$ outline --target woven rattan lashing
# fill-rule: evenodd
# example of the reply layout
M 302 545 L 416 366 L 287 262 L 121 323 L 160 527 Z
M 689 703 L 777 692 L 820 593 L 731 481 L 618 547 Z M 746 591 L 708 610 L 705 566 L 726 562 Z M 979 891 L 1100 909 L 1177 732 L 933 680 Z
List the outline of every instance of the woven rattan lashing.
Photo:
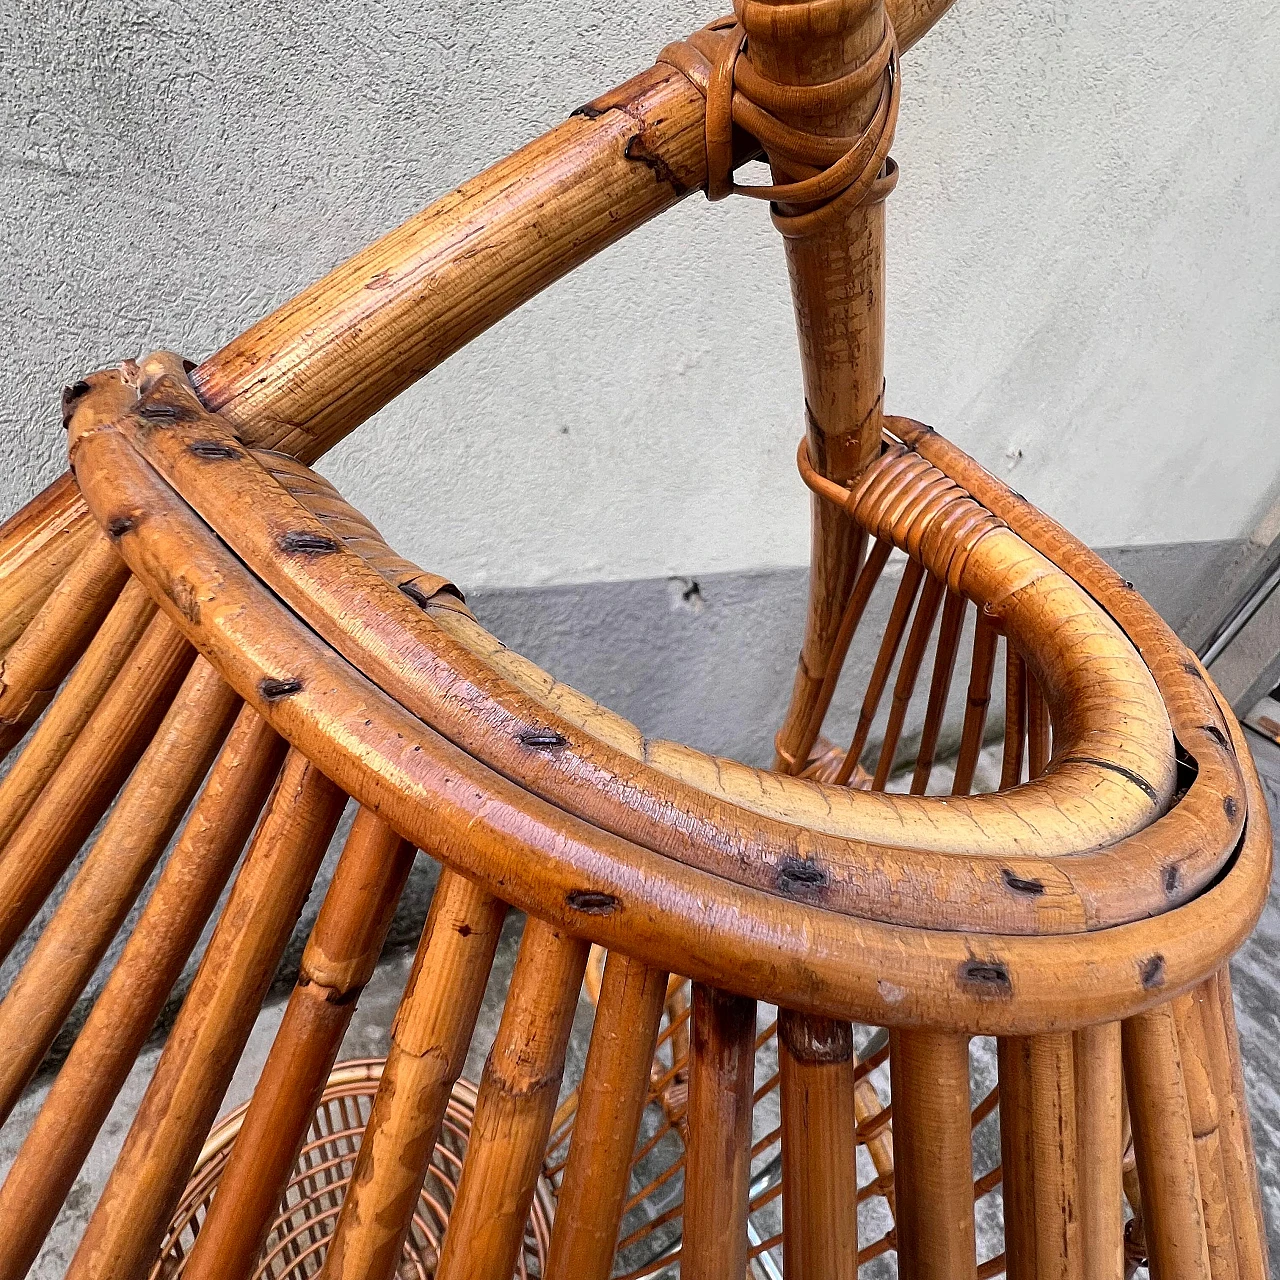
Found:
M 0 786 L 0 948 L 9 951 L 38 917 L 46 920 L 0 1006 L 0 1104 L 11 1109 L 158 864 L 159 878 L 0 1191 L 0 1280 L 29 1269 L 173 986 L 216 913 L 205 954 L 68 1274 L 144 1278 L 175 1241 L 192 1278 L 321 1268 L 328 1280 L 390 1280 L 402 1263 L 441 1276 L 757 1275 L 829 1280 L 892 1252 L 910 1277 L 1115 1277 L 1145 1258 L 1162 1280 L 1261 1280 L 1266 1251 L 1226 961 L 1256 921 L 1270 881 L 1266 809 L 1238 727 L 1197 663 L 1150 608 L 1096 557 L 927 426 L 884 414 L 884 203 L 898 172 L 888 154 L 913 44 L 948 6 L 935 0 L 739 0 L 733 15 L 664 50 L 658 64 L 441 200 L 197 366 L 165 353 L 86 377 L 63 397 L 73 469 L 0 530 L 0 751 L 18 750 Z M 768 772 L 655 739 L 502 646 L 444 577 L 398 556 L 309 464 L 405 387 L 541 288 L 693 190 L 765 195 L 785 244 L 800 339 L 805 415 L 799 470 L 814 496 L 811 594 L 792 698 Z M 298 1161 L 357 998 L 372 973 L 417 848 L 442 868 L 357 1153 L 342 1153 L 343 1193 L 319 1191 L 323 1214 L 278 1234 L 275 1211 L 317 1178 Z M 302 959 L 301 971 L 213 1199 L 200 1151 L 347 800 L 360 805 Z M 449 1179 L 450 1232 L 422 1237 L 422 1191 L 451 1118 L 509 907 L 527 915 L 496 1036 Z M 584 977 L 595 1017 L 581 1076 L 569 1050 Z M 851 737 L 832 742 L 836 694 L 860 708 Z M 955 764 L 941 760 L 950 713 L 963 707 Z M 772 181 L 738 184 L 740 165 L 763 156 Z M 866 685 L 853 689 L 852 650 L 869 655 Z M 1003 1221 L 1003 1246 L 979 1244 L 991 1218 Z

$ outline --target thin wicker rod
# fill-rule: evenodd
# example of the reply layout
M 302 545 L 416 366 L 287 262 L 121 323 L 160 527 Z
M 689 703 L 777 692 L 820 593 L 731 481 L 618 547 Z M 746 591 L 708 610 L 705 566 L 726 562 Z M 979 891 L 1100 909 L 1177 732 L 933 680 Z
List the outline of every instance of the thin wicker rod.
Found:
M 1214 1090 L 1209 1053 L 1199 1006 L 1207 996 L 1202 984 L 1191 992 L 1175 998 L 1171 1005 L 1186 1088 L 1189 1114 L 1195 1142 L 1195 1152 L 1211 1274 L 1215 1280 L 1240 1280 L 1234 1227 L 1227 1184 L 1218 1101 Z
M 1006 640 L 1005 693 L 1005 723 L 1000 790 L 1006 790 L 1021 783 L 1024 768 L 1027 725 L 1027 670 L 1024 660 Z
M 999 1040 L 1000 1118 L 1007 1274 L 1011 1280 L 1083 1280 L 1080 1232 L 1078 1153 L 1073 1039 L 1069 1032 Z
M 323 1093 L 360 994 L 375 969 L 416 852 L 369 809 L 360 808 L 343 849 L 303 955 L 300 974 L 183 1275 L 188 1280 L 250 1276 Z
M 815 496 L 813 500 L 813 550 L 826 549 L 812 561 L 805 632 L 787 712 L 775 738 L 775 770 L 794 775 L 803 771 L 834 692 L 852 636 L 875 581 L 867 581 L 863 561 L 867 540 L 866 531 L 837 509 Z M 866 581 L 866 593 L 858 589 Z M 877 577 L 884 564 L 881 556 Z
M 871 788 L 877 791 L 883 791 L 891 773 L 906 716 L 946 587 L 945 581 L 929 575 L 925 580 L 895 683 L 885 733 Z
M 874 1194 L 883 1194 L 892 1213 L 894 1211 L 895 1199 L 893 1184 L 894 1172 L 892 1130 L 886 1127 L 866 1137 L 865 1144 L 877 1173 L 876 1182 L 868 1185 L 866 1197 L 859 1190 L 859 1201 Z M 871 1081 L 864 1076 L 855 1083 L 854 1112 L 859 1129 L 871 1123 L 875 1117 L 884 1111 L 884 1105 Z
M 1237 1265 L 1242 1280 L 1263 1280 L 1270 1275 L 1266 1235 L 1242 1078 L 1237 1075 L 1233 1065 L 1234 1008 L 1230 1033 L 1223 1015 L 1224 1005 L 1231 1005 L 1229 978 L 1225 968 L 1208 980 L 1204 987 L 1206 998 L 1199 1002 L 1215 1095 L 1218 1100 L 1221 1122 L 1224 1131 L 1223 1156 L 1235 1237 Z
M 1047 702 L 1035 676 L 1028 671 L 1027 684 L 1027 699 L 1028 775 L 1033 779 L 1042 775 L 1046 769 L 1051 755 L 1051 729 Z
M 6 653 L 33 619 L 46 600 L 95 535 L 96 527 L 85 507 L 70 473 L 63 475 L 0 527 L 0 654 Z
M 69 1280 L 122 1280 L 145 1276 L 205 1139 L 346 801 L 342 793 L 295 750 L 289 753 L 267 814 L 259 827 L 112 1172 L 67 1273 Z
M 200 657 L 193 665 L 156 734 L 124 788 L 103 829 L 52 916 L 39 935 L 28 959 L 0 1004 L 0 1123 L 7 1116 L 97 967 L 178 826 L 228 732 L 240 704 L 238 698 L 207 661 Z
M 979 607 L 977 614 L 965 711 L 952 795 L 967 795 L 971 793 L 978 759 L 982 749 L 994 671 L 998 633 L 993 623 Z
M 350 1183 L 328 1251 L 324 1272 L 325 1280 L 374 1280 L 394 1276 L 452 1089 L 461 1073 L 506 913 L 507 906 L 470 881 L 445 869 L 440 876 L 404 996 L 392 1027 L 390 1049 Z
M 196 654 L 167 616 L 157 615 L 77 738 L 0 855 L 0 959 L 8 955 L 119 790 L 156 731 Z
M 526 925 L 495 1042 L 482 1075 L 475 1116 L 464 1165 L 436 1273 L 436 1280 L 508 1280 L 514 1271 L 523 1240 L 563 1072 L 565 1057 L 590 945 L 530 917 Z
M 977 1272 L 969 1095 L 969 1058 L 967 1037 L 928 1031 L 895 1031 L 891 1031 L 890 1067 L 894 1105 L 893 1145 L 896 1229 L 900 1274 L 913 1280 L 972 1280 Z
M 835 692 L 852 641 L 893 547 L 890 540 L 875 539 L 863 563 L 845 608 L 828 658 L 824 675 L 802 737 L 790 748 L 786 756 L 779 750 L 777 766 L 787 765 L 785 771 L 794 773 L 803 768 L 817 740 Z M 785 725 L 779 739 L 787 732 Z
M 899 585 L 864 698 L 858 722 L 848 751 L 834 781 L 841 785 L 847 784 L 859 762 L 879 707 L 892 665 L 903 637 L 917 593 L 924 576 L 923 565 L 908 559 Z
M 1123 1089 L 1119 1023 L 1109 1023 L 1080 1030 L 1073 1034 L 1076 1099 L 1076 1129 L 1078 1145 L 1078 1181 L 1081 1260 L 1081 1272 L 1086 1280 L 1122 1280 L 1124 1268 L 1124 1230 L 1122 1177 L 1124 1142 L 1122 1119 Z
M 70 749 L 155 616 L 156 607 L 139 581 L 131 579 L 62 689 L 0 783 L 0 849 L 6 844 Z
M 1212 1274 L 1203 1214 L 1193 1133 L 1172 1008 L 1167 1004 L 1125 1020 L 1121 1031 L 1124 1074 L 1140 1185 L 1144 1235 L 1151 1271 L 1162 1280 L 1211 1280 Z
M 681 1280 L 717 1280 L 744 1275 L 747 1261 L 747 1225 L 754 1079 L 756 1002 L 694 982 L 684 1212 L 684 1232 L 681 1256 Z
M 7 755 L 39 716 L 101 626 L 129 577 L 129 572 L 104 533 L 98 531 L 0 663 L 0 759 Z
M 935 760 L 937 747 L 946 711 L 968 603 L 963 596 L 948 593 L 943 608 L 924 724 L 909 793 L 922 796 L 926 793 Z
M 31 1266 L 133 1064 L 217 902 L 278 773 L 285 749 L 283 741 L 251 710 L 243 708 L 196 805 L 119 960 L 71 1050 L 0 1189 L 0 1280 L 20 1280 Z
M 578 1111 L 563 1181 L 560 1185 L 545 1276 L 550 1280 L 609 1280 L 640 1120 L 649 1095 L 649 1073 L 668 986 L 668 976 L 614 951 L 608 955 L 581 1087 Z
M 780 1011 L 778 1043 L 780 1077 L 784 1262 L 788 1280 L 856 1280 L 858 1243 L 855 1049 L 851 1024 Z

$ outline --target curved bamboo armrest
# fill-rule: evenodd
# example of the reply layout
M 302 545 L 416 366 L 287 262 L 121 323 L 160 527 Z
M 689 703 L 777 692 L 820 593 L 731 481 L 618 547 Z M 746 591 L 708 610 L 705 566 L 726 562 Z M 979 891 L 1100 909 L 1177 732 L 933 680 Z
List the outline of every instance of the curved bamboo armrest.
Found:
M 1121 1017 L 1210 973 L 1246 935 L 1265 898 L 1269 860 L 1264 817 L 1250 812 L 1242 841 L 1225 850 L 1225 872 L 1206 890 L 1166 914 L 1089 934 L 1049 930 L 1037 938 L 949 923 L 940 880 L 919 887 L 936 890 L 932 922 L 909 926 L 921 944 L 906 948 L 892 893 L 865 894 L 865 916 L 840 911 L 832 886 L 751 878 L 759 863 L 735 867 L 711 844 L 711 862 L 655 849 L 545 800 L 448 741 L 413 711 L 413 682 L 393 688 L 385 673 L 402 670 L 400 644 L 413 633 L 384 626 L 404 603 L 422 623 L 424 614 L 355 556 L 345 560 L 339 539 L 289 560 L 338 564 L 361 592 L 346 595 L 348 630 L 318 636 L 236 558 L 136 450 L 143 447 L 169 459 L 191 458 L 208 471 L 225 468 L 246 482 L 250 459 L 175 379 L 161 376 L 134 412 L 116 425 L 72 431 L 76 471 L 92 511 L 117 537 L 120 551 L 178 624 L 246 700 L 357 799 L 377 810 L 406 837 L 540 917 L 645 960 L 802 1010 L 898 1026 L 921 1020 L 950 1027 L 1019 1033 L 1101 1017 Z M 568 743 L 539 722 L 527 723 L 513 739 L 530 761 L 554 759 Z M 708 834 L 686 811 L 668 811 L 669 823 L 654 826 L 676 838 Z M 960 858 L 946 865 L 948 874 L 969 867 L 1001 869 L 998 859 Z M 362 636 L 363 675 L 339 650 Z M 458 677 L 449 695 L 466 708 L 474 687 Z M 886 853 L 860 842 L 845 841 L 851 859 Z M 812 834 L 790 827 L 796 849 L 810 850 Z M 915 851 L 890 850 L 910 872 Z M 1187 796 L 1160 822 L 1177 824 Z M 420 643 L 413 651 L 426 663 L 440 660 Z M 581 767 L 603 776 L 583 746 Z M 276 560 L 283 529 L 277 530 L 266 561 Z M 1043 862 L 1082 866 L 1088 856 Z M 759 818 L 751 829 L 757 840 L 770 826 Z

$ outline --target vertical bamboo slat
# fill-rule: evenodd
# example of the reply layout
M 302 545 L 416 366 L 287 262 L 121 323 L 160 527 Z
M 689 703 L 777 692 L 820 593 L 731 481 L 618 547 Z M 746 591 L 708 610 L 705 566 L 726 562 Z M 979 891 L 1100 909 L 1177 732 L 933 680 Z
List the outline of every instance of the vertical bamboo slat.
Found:
M 1124 1265 L 1122 1168 L 1124 1151 L 1122 1115 L 1123 1083 L 1119 1023 L 1112 1023 L 1081 1029 L 1073 1034 L 1079 1176 L 1078 1181 L 1081 1258 L 1080 1270 L 1085 1280 L 1122 1280 Z
M 681 1253 L 681 1280 L 714 1280 L 745 1275 L 754 1082 L 756 1003 L 694 982 L 691 1040 L 683 1238 Z
M 515 1270 L 556 1105 L 568 1043 L 590 945 L 532 917 L 527 921 L 497 1035 L 483 1073 L 467 1152 L 436 1275 L 441 1280 L 508 1280 Z
M 1024 661 L 1010 643 L 1006 642 L 1005 701 L 1005 726 L 1000 788 L 1005 790 L 1021 783 L 1024 768 L 1028 718 L 1028 674 Z
M 266 816 L 257 832 L 110 1177 L 67 1273 L 69 1280 L 126 1280 L 145 1276 L 204 1141 L 345 804 L 345 796 L 300 754 L 290 751 Z
M 116 794 L 159 725 L 195 655 L 173 623 L 164 615 L 154 617 L 143 637 L 0 855 L 0 957 L 7 956 Z
M 944 604 L 926 714 L 910 789 L 910 794 L 921 795 L 926 793 L 932 770 L 951 687 L 967 605 L 964 596 L 948 594 Z
M 93 640 L 22 751 L 15 757 L 0 784 L 0 850 L 4 847 L 66 755 L 155 617 L 156 607 L 139 581 L 130 579 Z
M 1083 1280 L 1080 1232 L 1077 1118 L 1073 1036 L 1068 1032 L 1029 1037 L 1002 1038 L 998 1043 L 1006 1262 L 1008 1280 Z
M 977 1273 L 972 1164 L 968 1041 L 966 1037 L 928 1031 L 892 1031 L 890 1066 L 893 1097 L 893 1153 L 899 1272 L 903 1280 L 973 1280 Z
M 990 619 L 979 608 L 974 634 L 971 665 L 961 737 L 952 792 L 957 796 L 971 793 L 977 763 L 982 747 L 994 671 L 998 634 Z
M 95 530 L 95 536 L 0 662 L 0 760 L 9 752 L 48 704 L 51 697 L 86 648 L 112 608 L 130 574 L 104 533 Z
M 1041 777 L 1048 765 L 1051 747 L 1051 734 L 1047 704 L 1037 681 L 1028 672 L 1028 705 L 1027 709 L 1028 765 L 1029 778 Z
M 546 1272 L 547 1280 L 609 1280 L 639 1123 L 649 1092 L 651 1066 L 668 985 L 668 975 L 618 953 L 608 954 L 564 1174 L 559 1191 Z
M 858 1248 L 857 1116 L 856 1111 L 857 1062 L 851 1024 L 782 1011 L 777 1015 L 782 1141 L 783 1251 L 787 1280 L 856 1280 Z
M 394 1276 L 451 1091 L 463 1067 L 506 912 L 505 904 L 464 878 L 445 869 L 440 876 L 404 996 L 393 1023 L 390 1049 L 348 1190 L 326 1258 L 324 1280 L 388 1280 Z
M 284 756 L 284 744 L 254 712 L 243 708 L 196 805 L 117 964 L 77 1038 L 0 1189 L 0 1280 L 19 1280 L 26 1273 L 73 1184 L 97 1134 L 214 907 L 259 814 Z
M 416 852 L 370 810 L 361 807 L 339 859 L 303 956 L 301 971 L 213 1199 L 183 1273 L 186 1280 L 250 1276 L 335 1061 L 359 995 L 373 973 Z
M 235 716 L 240 700 L 202 657 L 194 663 L 155 736 L 128 781 L 106 824 L 0 1005 L 0 1119 L 7 1116 L 87 984 L 190 804 Z
M 1212 1275 L 1202 1207 L 1194 1137 L 1172 1009 L 1168 1004 L 1126 1020 L 1121 1028 L 1125 1083 L 1136 1154 L 1146 1241 L 1152 1272 L 1160 1280 L 1210 1280 Z

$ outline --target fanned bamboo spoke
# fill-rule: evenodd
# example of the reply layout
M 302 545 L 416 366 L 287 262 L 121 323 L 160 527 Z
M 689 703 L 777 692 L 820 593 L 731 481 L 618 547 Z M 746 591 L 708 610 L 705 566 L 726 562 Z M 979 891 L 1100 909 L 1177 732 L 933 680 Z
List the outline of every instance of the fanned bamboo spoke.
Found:
M 203 658 L 197 659 L 94 844 L 0 1006 L 0 1122 L 6 1117 L 85 987 L 180 822 L 230 728 L 240 700 Z
M 724 993 L 698 983 L 692 984 L 693 1012 L 689 1094 L 683 1241 L 681 1249 L 682 1280 L 709 1280 L 744 1275 L 747 1259 L 747 1223 L 750 1177 L 752 1106 L 754 1079 L 756 1001 Z
M 973 1280 L 976 1275 L 976 1229 L 974 1215 L 968 1043 L 966 1037 L 929 1031 L 892 1031 L 890 1063 L 894 1107 L 893 1146 L 896 1227 L 900 1274 L 918 1280 Z
M 249 1275 L 257 1259 L 356 1006 L 356 1000 L 373 973 L 416 852 L 370 810 L 361 807 L 339 859 L 303 956 L 300 974 L 211 1205 L 184 1270 L 185 1280 L 210 1280 L 214 1277 Z
M 668 986 L 667 975 L 617 953 L 608 954 L 583 1079 L 565 1175 L 559 1190 L 546 1274 L 549 1280 L 608 1280 L 613 1261 L 641 1115 L 649 1095 L 651 1066 Z
M 1027 725 L 1027 670 L 1023 660 L 1010 643 L 1006 642 L 1005 701 L 1005 726 L 1000 789 L 1005 790 L 1018 785 L 1021 781 L 1024 767 Z
M 121 956 L 53 1084 L 0 1190 L 0 1280 L 19 1280 L 26 1273 L 73 1184 L 97 1134 L 214 907 L 259 814 L 284 757 L 285 745 L 252 710 L 242 709 L 196 805 Z
M 924 576 L 924 568 L 916 561 L 908 559 L 903 572 L 864 698 L 858 722 L 848 751 L 834 781 L 839 785 L 846 785 L 858 765 L 877 713 L 884 690 L 910 616 L 912 607 Z
M 141 582 L 131 579 L 61 690 L 0 783 L 0 850 L 5 846 L 67 754 L 143 636 L 157 611 Z
M 971 665 L 961 739 L 952 791 L 953 795 L 968 795 L 972 790 L 975 770 L 981 752 L 994 672 L 998 634 L 993 624 L 979 607 L 974 634 Z
M 909 793 L 917 796 L 926 794 L 936 756 L 937 747 L 947 708 L 967 605 L 963 596 L 947 593 L 943 608 L 925 718 Z
M 27 626 L 0 663 L 0 760 L 6 756 L 42 711 L 101 626 L 119 596 L 130 574 L 104 533 L 95 529 L 94 537 Z
M 1041 776 L 1046 771 L 1051 752 L 1051 729 L 1047 704 L 1039 685 L 1033 674 L 1027 671 L 1027 728 L 1028 750 L 1028 776 L 1033 779 Z
M 871 788 L 877 791 L 883 791 L 890 776 L 903 726 L 945 590 L 945 582 L 932 576 L 927 576 L 923 587 L 896 679 L 885 733 Z
M 437 1271 L 437 1280 L 508 1280 L 515 1269 L 551 1125 L 589 946 L 586 941 L 565 935 L 535 918 L 528 918 L 494 1046 L 484 1068 L 470 1140 Z
M 383 1280 L 394 1275 L 451 1091 L 462 1070 L 507 910 L 503 903 L 467 879 L 445 869 L 440 876 L 403 999 L 392 1027 L 391 1046 L 348 1190 L 326 1258 L 324 1280 Z
M 779 1015 L 778 1049 L 780 1070 L 784 1262 L 789 1280 L 856 1280 L 858 1254 L 856 1064 L 851 1024 L 782 1011 Z
M 145 1274 L 155 1256 L 165 1228 L 198 1155 L 345 804 L 344 795 L 298 752 L 290 752 L 266 817 L 260 825 L 107 1184 L 68 1271 L 69 1280 L 113 1280 Z

